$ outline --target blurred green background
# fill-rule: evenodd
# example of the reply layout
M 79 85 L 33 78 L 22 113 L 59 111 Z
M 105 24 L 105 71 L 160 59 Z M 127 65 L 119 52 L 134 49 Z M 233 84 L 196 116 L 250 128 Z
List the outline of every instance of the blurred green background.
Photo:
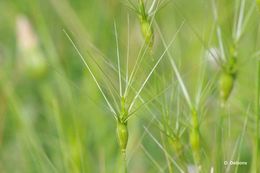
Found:
M 111 77 L 113 83 L 117 84 L 117 77 L 103 60 L 106 59 L 116 66 L 116 45 L 114 27 L 116 22 L 119 38 L 119 48 L 123 65 L 126 59 L 128 38 L 128 26 L 130 30 L 130 64 L 134 63 L 143 42 L 137 15 L 126 5 L 128 0 L 0 0 L 0 172 L 7 173 L 64 172 L 111 172 L 115 173 L 119 172 L 121 158 L 116 136 L 116 124 L 104 100 L 92 78 L 64 32 L 64 30 L 71 36 L 84 57 L 90 64 L 97 77 L 105 88 L 104 76 L 93 60 L 97 62 L 107 75 Z M 196 102 L 201 88 L 203 93 L 200 99 L 199 110 L 199 115 L 201 134 L 203 141 L 203 156 L 207 172 L 214 163 L 216 143 L 215 134 L 220 113 L 218 90 L 218 75 L 220 70 L 209 55 L 206 49 L 218 48 L 217 25 L 221 27 L 224 49 L 228 52 L 233 43 L 232 38 L 234 23 L 237 18 L 236 14 L 240 6 L 240 1 L 216 0 L 218 23 L 214 20 L 212 0 L 170 0 L 168 4 L 158 11 L 155 18 L 168 43 L 180 26 L 184 23 L 173 44 L 169 49 L 177 64 L 191 97 Z M 134 117 L 129 120 L 129 142 L 127 151 L 128 171 L 138 173 L 169 172 L 167 161 L 165 153 L 147 133 L 144 128 L 148 128 L 155 137 L 174 158 L 174 153 L 167 142 L 167 138 L 158 128 L 157 122 L 154 117 L 159 121 L 163 121 L 163 104 L 169 105 L 170 115 L 175 121 L 178 116 L 184 131 L 182 142 L 184 146 L 188 165 L 193 165 L 188 139 L 189 123 L 189 112 L 168 60 L 164 58 L 149 81 L 141 95 L 147 102 L 166 88 L 169 88 L 139 110 Z M 241 38 L 238 43 L 238 73 L 235 86 L 228 103 L 226 123 L 224 127 L 225 139 L 223 143 L 226 160 L 240 160 L 248 162 L 248 166 L 231 167 L 230 172 L 249 172 L 252 162 L 254 144 L 255 122 L 254 112 L 255 104 L 256 62 L 258 54 L 259 24 L 259 16 L 254 0 L 245 0 L 245 5 L 242 34 Z M 164 50 L 159 34 L 155 28 L 155 43 L 152 57 L 148 53 L 147 61 L 141 65 L 140 79 L 135 82 L 138 87 L 142 81 L 142 69 L 145 75 L 154 62 L 151 57 L 158 58 Z M 168 96 L 173 94 L 173 101 L 169 101 Z M 245 123 L 247 130 L 242 130 Z M 234 151 L 235 158 L 231 158 Z M 175 128 L 175 122 L 171 125 Z

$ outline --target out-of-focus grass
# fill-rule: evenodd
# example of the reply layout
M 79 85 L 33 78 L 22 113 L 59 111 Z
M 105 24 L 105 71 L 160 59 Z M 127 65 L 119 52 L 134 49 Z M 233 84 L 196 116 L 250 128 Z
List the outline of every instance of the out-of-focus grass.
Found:
M 127 16 L 130 15 L 130 65 L 133 63 L 143 42 L 136 14 L 124 5 L 124 0 L 98 0 L 94 1 L 88 0 L 43 0 L 39 1 L 31 0 L 0 0 L 0 172 L 74 172 L 117 172 L 121 166 L 121 158 L 116 137 L 116 124 L 95 84 L 87 70 L 62 30 L 64 29 L 70 33 L 84 56 L 90 63 L 97 76 L 101 81 L 102 75 L 91 59 L 91 56 L 109 76 L 111 71 L 103 60 L 108 60 L 116 65 L 116 52 L 115 35 L 113 25 L 115 20 L 118 26 L 120 49 L 120 53 L 124 61 L 127 51 L 127 37 L 128 31 Z M 178 0 L 170 2 L 157 13 L 156 20 L 168 43 L 184 21 L 184 23 L 170 51 L 180 70 L 181 75 L 193 100 L 195 100 L 200 86 L 206 91 L 198 106 L 202 146 L 202 155 L 205 159 L 203 165 L 206 172 L 213 166 L 217 148 L 215 134 L 220 113 L 218 93 L 218 69 L 205 56 L 206 48 L 218 47 L 218 43 L 211 1 L 199 1 Z M 165 172 L 169 171 L 171 166 L 176 169 L 167 156 L 154 141 L 144 128 L 163 144 L 165 150 L 175 159 L 176 155 L 167 142 L 167 138 L 158 126 L 163 120 L 166 102 L 169 104 L 170 116 L 174 121 L 172 125 L 179 120 L 182 128 L 186 129 L 181 137 L 186 157 L 185 164 L 190 165 L 194 164 L 188 138 L 190 120 L 189 109 L 168 60 L 164 58 L 142 94 L 143 99 L 147 101 L 167 87 L 170 87 L 152 102 L 144 106 L 129 122 L 130 139 L 128 147 L 128 172 L 159 172 L 157 167 Z M 238 172 L 249 172 L 252 162 L 254 134 L 255 130 L 254 114 L 255 82 L 257 52 L 259 15 L 256 10 L 253 0 L 246 0 L 245 10 L 246 14 L 253 9 L 238 46 L 238 56 L 239 70 L 235 86 L 225 111 L 227 115 L 224 128 L 223 146 L 226 160 L 239 160 L 248 162 L 248 166 L 238 166 Z M 23 16 L 28 20 L 33 32 L 37 38 L 37 49 L 46 61 L 46 73 L 42 76 L 31 77 L 26 70 L 25 60 L 30 63 L 35 54 L 22 54 L 19 49 L 17 29 L 18 16 Z M 236 1 L 218 0 L 217 4 L 218 10 L 218 22 L 222 29 L 223 39 L 227 50 L 232 44 L 232 29 L 235 16 Z M 159 34 L 155 30 L 155 43 L 152 56 L 156 57 L 165 49 L 160 40 Z M 143 71 L 147 72 L 153 59 L 143 66 Z M 243 126 L 248 116 L 248 122 L 243 136 Z M 242 141 L 240 148 L 234 149 L 240 139 Z M 171 93 L 174 97 L 172 102 L 168 99 Z M 231 166 L 231 171 L 235 172 L 235 166 Z M 234 151 L 237 158 L 231 158 Z M 176 120 L 177 114 L 180 119 Z

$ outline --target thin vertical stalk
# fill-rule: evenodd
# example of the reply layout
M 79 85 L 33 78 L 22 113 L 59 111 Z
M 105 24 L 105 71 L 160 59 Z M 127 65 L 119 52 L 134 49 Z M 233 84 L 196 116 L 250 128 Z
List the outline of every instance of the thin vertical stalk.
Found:
M 115 21 L 114 24 L 115 35 L 116 41 L 116 45 L 117 59 L 118 73 L 119 87 L 120 92 L 118 93 L 120 93 L 120 97 L 122 97 L 122 88 L 121 75 L 120 60 L 119 46 L 118 35 L 117 27 Z
M 226 105 L 225 103 L 221 103 L 220 110 L 220 117 L 217 129 L 217 134 L 215 135 L 217 135 L 216 139 L 217 144 L 216 157 L 216 172 L 223 172 L 223 166 L 224 162 L 223 157 L 223 144 L 224 140 L 223 137 L 224 137 L 223 133 L 223 129 L 225 114 L 225 105 Z
M 255 104 L 256 108 L 255 107 L 256 114 L 255 112 L 256 120 L 256 126 L 255 147 L 256 147 L 255 150 L 255 160 L 254 164 L 255 168 L 252 168 L 256 170 L 253 172 L 258 172 L 259 170 L 259 164 L 258 166 L 259 160 L 259 145 L 260 141 L 258 140 L 260 140 L 259 135 L 259 130 L 260 114 L 260 108 L 259 110 L 260 102 L 260 60 L 258 60 L 257 67 L 257 78 L 256 83 L 257 81 L 256 86 L 257 86 L 256 89 L 257 89 L 256 92 L 256 106 Z
M 200 165 L 201 164 L 200 151 L 201 146 L 200 141 L 201 143 L 200 138 L 199 123 L 197 111 L 196 109 L 192 109 L 191 116 L 191 125 L 190 138 L 190 142 L 193 155 L 195 163 L 195 164 L 197 167 L 198 170 Z
M 127 170 L 127 166 L 126 153 L 123 153 L 122 155 L 123 159 L 124 169 L 124 173 L 125 173 L 129 172 Z

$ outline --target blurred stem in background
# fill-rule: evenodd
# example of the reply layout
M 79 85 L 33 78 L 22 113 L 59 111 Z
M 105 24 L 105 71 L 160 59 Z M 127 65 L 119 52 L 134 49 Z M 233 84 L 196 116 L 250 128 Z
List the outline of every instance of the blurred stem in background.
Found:
M 253 162 L 253 166 L 252 173 L 255 173 L 260 171 L 259 160 L 260 162 L 260 154 L 259 150 L 260 142 L 259 132 L 260 114 L 260 81 L 260 60 L 258 60 L 257 63 L 257 73 L 256 88 L 257 90 L 256 95 L 256 100 L 255 107 L 256 105 L 255 113 L 256 117 L 255 136 L 255 150 Z
M 257 65 L 257 71 L 256 88 L 256 94 L 255 107 L 256 105 L 255 112 L 255 116 L 256 121 L 255 130 L 255 151 L 253 156 L 252 173 L 255 173 L 260 171 L 260 163 L 259 165 L 260 159 L 260 138 L 259 134 L 260 114 L 260 79 L 260 61 L 258 58 Z M 260 0 L 256 0 L 256 1 L 258 8 L 258 20 L 260 21 L 259 13 L 260 11 Z M 258 28 L 258 33 L 259 31 L 259 26 Z

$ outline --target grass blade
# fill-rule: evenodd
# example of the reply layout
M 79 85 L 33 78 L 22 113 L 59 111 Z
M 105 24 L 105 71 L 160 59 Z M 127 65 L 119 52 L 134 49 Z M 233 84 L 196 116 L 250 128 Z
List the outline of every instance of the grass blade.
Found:
M 105 100 L 110 109 L 110 110 L 113 114 L 115 119 L 117 119 L 117 118 L 116 114 L 117 115 L 114 109 L 111 105 L 102 89 L 100 85 L 92 71 L 87 63 L 83 57 L 81 53 L 71 38 L 65 30 L 63 30 L 63 31 L 73 46 L 80 57 L 84 64 L 87 68 L 95 82 L 97 86 Z
M 130 112 L 136 100 L 139 96 L 144 87 L 152 74 L 162 59 L 172 44 L 175 41 L 176 37 L 176 36 L 178 32 L 174 35 L 174 36 L 171 41 L 166 47 L 164 51 L 160 57 L 157 61 L 156 64 L 155 64 L 150 72 L 141 86 L 139 90 L 135 96 L 129 107 L 129 110 Z
M 193 105 L 192 103 L 188 92 L 182 78 L 176 64 L 174 61 L 172 56 L 168 50 L 167 53 L 167 54 L 169 58 L 171 64 L 176 76 L 181 88 L 188 105 L 191 110 L 193 109 Z M 165 48 L 167 46 L 166 42 L 162 34 L 158 25 L 156 24 L 159 34 Z M 181 29 L 184 24 L 184 22 L 183 22 L 177 31 L 177 33 L 179 33 Z
M 116 44 L 117 50 L 116 48 L 117 54 L 117 61 L 118 65 L 117 63 L 118 69 L 118 75 L 119 83 L 120 93 L 120 97 L 122 97 L 122 88 L 121 75 L 120 60 L 119 46 L 118 39 L 118 35 L 116 23 L 114 22 L 115 35 L 116 39 Z

